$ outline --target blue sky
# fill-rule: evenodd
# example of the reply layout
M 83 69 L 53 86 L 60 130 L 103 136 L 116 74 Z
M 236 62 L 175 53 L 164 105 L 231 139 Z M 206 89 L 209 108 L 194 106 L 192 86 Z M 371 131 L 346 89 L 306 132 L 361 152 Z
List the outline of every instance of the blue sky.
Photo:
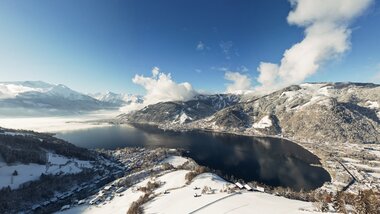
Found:
M 132 1 L 110 0 L 70 0 L 62 1 L 40 0 L 32 1 L 10 0 L 1 0 L 0 5 L 0 81 L 31 80 L 41 80 L 53 83 L 61 83 L 83 92 L 113 91 L 144 94 L 143 88 L 131 82 L 135 74 L 150 76 L 152 68 L 157 65 L 162 72 L 170 72 L 176 82 L 189 82 L 197 90 L 213 92 L 224 92 L 227 82 L 224 78 L 225 71 L 236 71 L 249 76 L 255 86 L 258 75 L 257 68 L 261 61 L 279 63 L 285 50 L 304 38 L 304 28 L 289 25 L 286 19 L 291 8 L 289 2 L 282 0 L 257 0 L 253 1 L 239 0 L 136 0 Z M 351 39 L 351 49 L 333 60 L 325 62 L 318 72 L 307 78 L 306 81 L 348 81 L 373 82 L 380 71 L 380 7 L 377 1 L 363 14 L 354 20 L 350 26 L 352 30 Z

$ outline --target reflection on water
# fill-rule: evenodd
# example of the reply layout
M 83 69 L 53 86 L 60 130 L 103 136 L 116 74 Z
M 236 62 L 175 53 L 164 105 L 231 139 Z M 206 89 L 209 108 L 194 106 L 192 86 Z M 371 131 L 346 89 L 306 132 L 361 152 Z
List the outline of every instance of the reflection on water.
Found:
M 326 181 L 330 181 L 330 175 L 322 168 L 309 165 L 319 163 L 318 158 L 311 153 L 300 146 L 289 141 L 275 138 L 239 136 L 230 134 L 212 133 L 197 131 L 182 132 L 164 131 L 151 126 L 136 126 L 124 125 L 122 126 L 102 127 L 56 134 L 58 138 L 62 138 L 79 146 L 89 148 L 99 148 L 112 149 L 126 147 L 157 147 L 182 148 L 189 151 L 188 156 L 192 158 L 200 164 L 247 181 L 258 181 L 269 185 L 289 187 L 298 190 L 303 189 L 305 190 L 314 189 L 320 186 Z

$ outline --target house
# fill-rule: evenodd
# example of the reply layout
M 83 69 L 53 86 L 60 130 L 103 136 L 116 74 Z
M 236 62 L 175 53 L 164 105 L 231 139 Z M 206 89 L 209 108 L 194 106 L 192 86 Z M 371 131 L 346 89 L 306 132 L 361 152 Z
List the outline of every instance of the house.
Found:
M 243 189 L 244 186 L 239 182 L 236 182 L 235 184 L 239 189 Z
M 55 202 L 59 199 L 56 197 L 55 197 L 51 199 L 50 198 L 50 202 L 54 203 Z
M 66 205 L 62 206 L 60 211 L 66 210 L 70 208 L 70 205 Z
M 98 196 L 94 198 L 95 199 L 90 200 L 89 204 L 92 205 L 97 203 L 101 198 L 102 197 Z
M 265 192 L 265 191 L 264 187 L 258 186 L 254 189 L 257 191 L 261 192 Z
M 121 187 L 117 189 L 116 192 L 116 193 L 120 193 L 124 191 L 125 191 L 126 188 L 125 187 Z
M 105 192 L 106 191 L 109 191 L 112 187 L 113 186 L 108 186 L 104 187 Z
M 245 184 L 244 187 L 246 190 L 250 191 L 254 190 L 247 184 Z
M 42 206 L 46 206 L 50 204 L 52 202 L 48 201 L 46 201 L 42 203 Z
M 32 210 L 36 210 L 40 208 L 41 208 L 41 206 L 37 204 L 38 205 L 33 205 L 32 208 Z

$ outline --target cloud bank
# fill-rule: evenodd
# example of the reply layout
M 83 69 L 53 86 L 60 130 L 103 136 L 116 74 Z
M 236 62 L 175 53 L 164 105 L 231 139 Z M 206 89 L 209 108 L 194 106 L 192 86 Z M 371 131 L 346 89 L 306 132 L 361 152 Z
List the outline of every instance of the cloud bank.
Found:
M 242 74 L 238 72 L 234 72 L 228 71 L 227 73 L 226 71 L 224 78 L 229 81 L 231 82 L 227 84 L 226 93 L 242 94 L 252 91 L 251 80 L 248 75 Z
M 146 94 L 144 97 L 144 101 L 143 106 L 160 102 L 179 100 L 183 101 L 188 100 L 194 97 L 197 93 L 192 87 L 190 83 L 186 82 L 182 83 L 177 83 L 172 80 L 170 73 L 166 74 L 160 71 L 161 70 L 157 66 L 152 69 L 152 77 L 145 77 L 142 75 L 135 75 L 133 79 L 132 78 L 133 83 L 140 85 L 146 90 Z
M 303 40 L 285 51 L 279 64 L 265 62 L 261 62 L 257 69 L 260 74 L 257 80 L 261 85 L 255 88 L 257 91 L 268 92 L 293 84 L 297 84 L 302 82 L 308 77 L 316 72 L 320 67 L 322 63 L 330 59 L 338 56 L 350 49 L 350 39 L 351 31 L 349 27 L 350 22 L 366 10 L 373 0 L 289 0 L 293 9 L 288 15 L 287 20 L 289 24 L 305 28 L 305 36 Z

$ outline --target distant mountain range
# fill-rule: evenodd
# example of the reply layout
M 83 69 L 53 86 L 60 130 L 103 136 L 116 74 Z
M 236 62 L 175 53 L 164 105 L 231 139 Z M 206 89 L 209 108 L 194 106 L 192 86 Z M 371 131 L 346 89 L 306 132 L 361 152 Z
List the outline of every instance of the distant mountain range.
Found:
M 73 90 L 64 85 L 60 84 L 56 85 L 47 83 L 40 81 L 26 81 L 22 82 L 0 82 L 0 115 L 18 115 L 50 114 L 54 115 L 61 114 L 68 114 L 86 112 L 98 110 L 111 110 L 116 109 L 134 102 L 142 102 L 142 98 L 138 96 L 129 95 L 121 95 L 109 92 L 109 93 L 102 95 L 98 94 L 93 96 L 87 95 Z
M 287 137 L 296 140 L 318 142 L 380 143 L 380 85 L 368 83 L 306 83 L 291 86 L 264 96 L 252 95 L 240 97 L 233 95 L 216 95 L 199 97 L 185 102 L 164 102 L 148 106 L 138 111 L 120 115 L 118 118 L 120 122 L 145 123 L 155 124 L 162 128 L 179 130 L 194 129 L 200 129 L 252 135 L 266 135 Z
M 198 95 L 188 101 L 180 101 L 162 102 L 146 106 L 142 109 L 118 116 L 117 121 L 123 123 L 144 123 L 155 124 L 162 128 L 179 130 L 198 129 L 227 132 L 251 135 L 266 135 L 286 137 L 294 140 L 320 142 L 341 142 L 380 143 L 380 85 L 368 83 L 306 83 L 304 84 L 290 86 L 267 95 L 250 94 L 246 95 L 223 94 L 207 95 Z M 88 95 L 77 92 L 63 85 L 55 85 L 37 81 L 28 81 L 24 82 L 0 82 L 0 115 L 7 116 L 33 115 L 38 114 L 56 115 L 86 112 L 97 110 L 114 110 L 133 103 L 143 103 L 143 97 L 129 94 L 101 93 Z

